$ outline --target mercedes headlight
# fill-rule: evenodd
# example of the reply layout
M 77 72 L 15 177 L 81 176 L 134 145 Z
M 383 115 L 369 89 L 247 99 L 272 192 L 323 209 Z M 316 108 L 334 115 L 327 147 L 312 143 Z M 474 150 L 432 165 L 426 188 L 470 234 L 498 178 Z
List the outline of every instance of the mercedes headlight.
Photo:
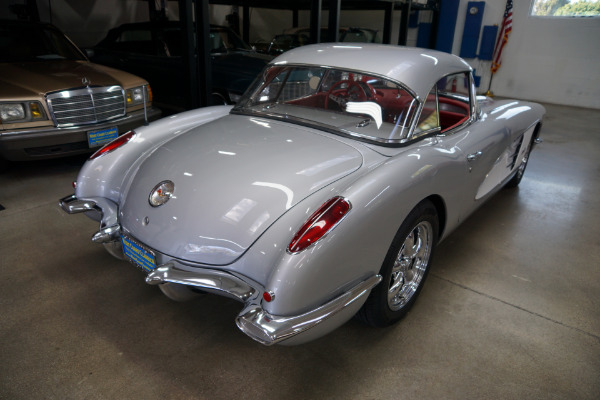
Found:
M 152 101 L 152 92 L 149 85 L 147 85 L 136 87 L 126 90 L 126 96 L 127 106 L 133 106 L 143 104 L 144 100 L 148 103 Z
M 37 101 L 30 102 L 20 102 L 0 103 L 0 121 L 3 123 L 8 123 L 31 122 L 47 119 L 41 103 Z

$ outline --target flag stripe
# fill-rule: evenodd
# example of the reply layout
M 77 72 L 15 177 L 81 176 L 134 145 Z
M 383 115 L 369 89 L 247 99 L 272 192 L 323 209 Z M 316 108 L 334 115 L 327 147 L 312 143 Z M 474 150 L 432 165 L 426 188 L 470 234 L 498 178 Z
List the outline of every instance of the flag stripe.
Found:
M 496 44 L 492 59 L 491 71 L 494 73 L 497 71 L 501 64 L 501 57 L 503 49 L 508 40 L 509 34 L 512 30 L 513 0 L 507 0 L 505 12 L 504 13 L 502 25 Z

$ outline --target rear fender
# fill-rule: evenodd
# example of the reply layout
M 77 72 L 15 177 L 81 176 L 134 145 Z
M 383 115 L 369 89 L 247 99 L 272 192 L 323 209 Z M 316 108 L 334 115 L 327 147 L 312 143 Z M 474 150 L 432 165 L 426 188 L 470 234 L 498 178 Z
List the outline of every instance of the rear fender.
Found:
M 275 300 L 262 306 L 272 315 L 294 315 L 313 309 L 344 292 L 357 283 L 378 273 L 395 234 L 410 211 L 421 201 L 436 194 L 443 205 L 454 190 L 453 183 L 458 172 L 450 161 L 458 154 L 439 152 L 431 145 L 436 142 L 434 138 L 411 150 L 409 155 L 405 154 L 394 157 L 352 182 L 342 180 L 327 188 L 328 198 L 339 194 L 351 202 L 352 208 L 341 223 L 316 244 L 297 254 L 290 254 L 281 250 L 281 258 L 266 282 L 265 290 L 273 293 Z M 304 220 L 288 230 L 291 237 Z M 432 192 L 433 187 L 440 188 L 441 192 Z

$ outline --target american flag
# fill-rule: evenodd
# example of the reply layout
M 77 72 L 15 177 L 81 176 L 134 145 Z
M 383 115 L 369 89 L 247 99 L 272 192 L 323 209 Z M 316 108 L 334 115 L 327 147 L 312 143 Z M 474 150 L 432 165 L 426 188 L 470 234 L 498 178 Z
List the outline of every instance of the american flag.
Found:
M 500 68 L 502 51 L 504 47 L 508 40 L 508 36 L 512 29 L 513 1 L 511 0 L 507 0 L 505 12 L 503 17 L 503 21 L 499 36 L 498 37 L 493 55 L 491 69 L 492 73 L 494 73 Z

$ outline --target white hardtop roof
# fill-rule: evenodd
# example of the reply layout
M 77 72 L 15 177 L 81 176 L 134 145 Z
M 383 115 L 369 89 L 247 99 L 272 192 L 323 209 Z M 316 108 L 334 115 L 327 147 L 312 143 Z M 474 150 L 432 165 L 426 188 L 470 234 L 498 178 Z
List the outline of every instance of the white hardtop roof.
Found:
M 471 67 L 463 60 L 457 56 L 447 53 L 427 49 L 379 44 L 349 43 L 326 43 L 298 47 L 288 51 L 271 61 L 271 64 L 281 65 L 290 64 L 298 64 L 324 66 L 361 71 L 378 75 L 385 76 L 402 83 L 416 94 L 420 100 L 425 98 L 433 86 L 441 77 L 458 72 L 471 71 Z

